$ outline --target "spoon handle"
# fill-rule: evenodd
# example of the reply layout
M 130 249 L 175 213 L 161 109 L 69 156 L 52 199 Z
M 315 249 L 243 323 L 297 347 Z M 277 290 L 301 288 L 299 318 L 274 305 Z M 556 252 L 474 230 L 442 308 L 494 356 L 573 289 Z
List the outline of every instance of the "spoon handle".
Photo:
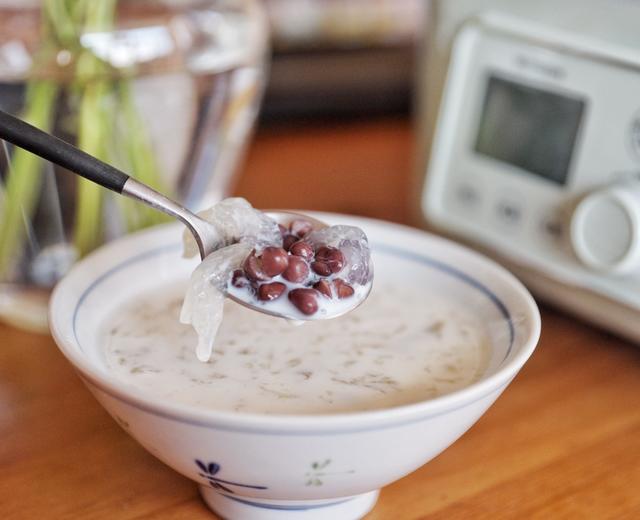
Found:
M 0 109 L 0 138 L 79 175 L 91 181 L 125 196 L 132 198 L 179 219 L 186 225 L 194 236 L 202 259 L 221 245 L 221 238 L 215 229 L 207 222 L 194 214 L 181 205 L 139 181 L 110 165 L 105 163 L 70 144 L 31 125 L 5 112 Z
M 116 168 L 105 163 L 70 144 L 31 125 L 5 112 L 0 110 L 0 138 L 61 166 L 93 182 L 121 194 L 129 176 Z

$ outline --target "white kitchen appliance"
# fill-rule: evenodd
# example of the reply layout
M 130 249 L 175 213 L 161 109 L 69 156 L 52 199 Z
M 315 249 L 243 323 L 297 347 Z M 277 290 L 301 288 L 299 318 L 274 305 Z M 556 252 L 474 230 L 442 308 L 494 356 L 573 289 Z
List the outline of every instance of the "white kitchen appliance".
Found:
M 421 74 L 421 134 L 427 154 L 419 172 L 424 181 L 420 199 L 421 212 L 430 226 L 472 243 L 507 263 L 538 295 L 634 341 L 640 343 L 640 2 L 617 0 L 536 0 L 445 0 L 433 4 L 424 70 Z

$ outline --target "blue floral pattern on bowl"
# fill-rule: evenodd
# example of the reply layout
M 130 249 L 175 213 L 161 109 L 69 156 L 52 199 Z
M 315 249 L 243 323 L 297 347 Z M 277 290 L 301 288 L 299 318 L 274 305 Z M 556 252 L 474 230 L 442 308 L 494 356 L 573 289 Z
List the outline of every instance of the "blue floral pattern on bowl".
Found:
M 355 470 L 351 470 L 335 471 L 331 472 L 327 471 L 327 467 L 331 464 L 332 460 L 328 458 L 323 461 L 316 461 L 312 462 L 310 471 L 305 474 L 306 479 L 305 486 L 322 486 L 324 483 L 322 479 L 328 476 L 352 474 L 355 473 Z
M 229 486 L 263 490 L 268 489 L 266 486 L 250 485 L 224 480 L 217 477 L 216 476 L 221 469 L 220 465 L 214 462 L 205 463 L 198 459 L 195 459 L 195 463 L 201 471 L 198 475 L 207 479 L 211 487 L 228 493 L 235 493 Z

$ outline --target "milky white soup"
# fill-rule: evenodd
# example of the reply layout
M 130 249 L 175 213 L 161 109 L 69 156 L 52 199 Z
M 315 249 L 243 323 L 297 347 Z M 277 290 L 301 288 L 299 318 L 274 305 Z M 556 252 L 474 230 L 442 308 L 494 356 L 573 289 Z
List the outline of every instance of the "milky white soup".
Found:
M 119 379 L 164 400 L 196 406 L 204 409 L 275 414 L 320 414 L 371 410 L 418 402 L 457 390 L 478 380 L 486 369 L 489 357 L 489 339 L 484 324 L 459 304 L 449 303 L 440 296 L 429 296 L 424 290 L 378 284 L 362 307 L 340 318 L 294 326 L 284 320 L 254 312 L 229 301 L 225 305 L 225 317 L 216 339 L 211 359 L 205 363 L 198 360 L 193 350 L 198 338 L 192 327 L 180 323 L 178 319 L 185 287 L 176 287 L 143 295 L 121 308 L 106 321 L 102 339 L 108 367 Z

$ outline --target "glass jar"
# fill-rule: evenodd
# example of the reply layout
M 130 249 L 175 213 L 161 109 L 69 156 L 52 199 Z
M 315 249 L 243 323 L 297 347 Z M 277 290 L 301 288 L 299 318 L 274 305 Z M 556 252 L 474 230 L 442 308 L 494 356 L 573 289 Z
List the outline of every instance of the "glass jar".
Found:
M 258 0 L 46 0 L 42 2 L 19 0 L 0 0 L 0 108 L 64 139 L 180 201 L 192 209 L 208 206 L 230 193 L 237 164 L 254 122 L 265 81 L 267 46 L 267 22 Z M 75 261 L 104 242 L 128 232 L 166 221 L 166 216 L 103 189 L 0 140 L 0 318 L 36 330 L 46 330 L 46 305 L 50 289 Z

